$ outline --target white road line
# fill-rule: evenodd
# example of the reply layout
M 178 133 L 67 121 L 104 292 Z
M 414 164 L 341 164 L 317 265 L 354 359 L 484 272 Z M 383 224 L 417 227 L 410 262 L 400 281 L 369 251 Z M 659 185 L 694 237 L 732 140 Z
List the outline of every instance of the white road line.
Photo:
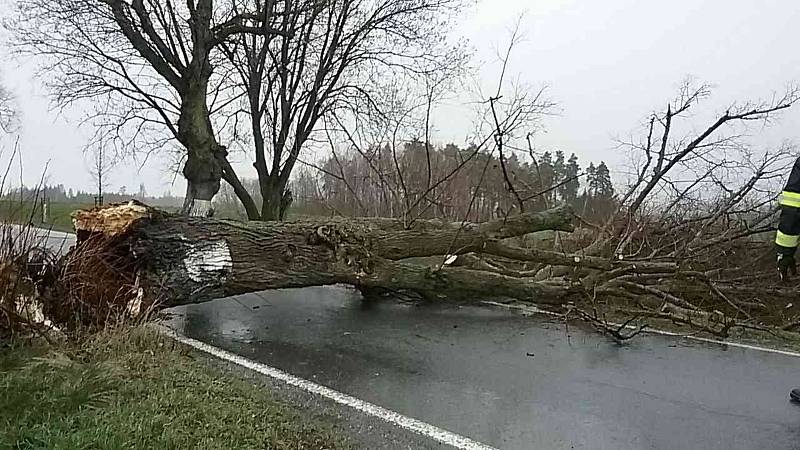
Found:
M 453 447 L 466 450 L 498 450 L 492 447 L 421 421 L 384 408 L 379 406 L 290 374 L 279 369 L 259 363 L 180 334 L 174 330 L 162 325 L 155 325 L 156 329 L 179 342 L 218 358 L 246 368 L 299 388 L 310 393 L 316 394 L 390 423 L 399 427 Z
M 651 328 L 646 328 L 643 333 L 654 334 L 687 339 L 706 343 L 710 343 L 745 349 L 777 354 L 794 357 L 800 357 L 800 353 L 791 351 L 770 348 L 703 337 L 689 335 Z M 561 317 L 564 315 L 534 307 L 511 305 L 490 301 L 484 301 L 483 304 L 509 309 L 513 309 L 528 312 L 534 314 L 539 314 L 557 317 Z M 608 322 L 608 326 L 618 327 L 623 324 Z M 625 329 L 639 329 L 632 325 L 627 325 Z
M 775 349 L 747 344 L 714 339 L 688 335 L 689 336 L 678 333 L 655 329 L 647 329 L 645 332 L 667 336 L 678 337 L 701 342 L 710 343 L 745 349 L 771 353 L 794 357 L 800 357 L 800 353 L 786 350 Z M 620 324 L 608 323 L 612 326 L 620 326 Z M 631 328 L 630 326 L 625 328 Z

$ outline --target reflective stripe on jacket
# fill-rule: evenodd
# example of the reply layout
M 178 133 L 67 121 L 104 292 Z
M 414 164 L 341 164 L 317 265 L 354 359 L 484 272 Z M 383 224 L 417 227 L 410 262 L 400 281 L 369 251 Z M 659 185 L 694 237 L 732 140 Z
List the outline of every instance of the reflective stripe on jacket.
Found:
M 775 241 L 779 252 L 785 254 L 793 255 L 800 241 L 800 158 L 798 158 L 795 163 L 790 174 L 788 181 L 780 197 L 779 203 L 781 207 L 780 219 Z

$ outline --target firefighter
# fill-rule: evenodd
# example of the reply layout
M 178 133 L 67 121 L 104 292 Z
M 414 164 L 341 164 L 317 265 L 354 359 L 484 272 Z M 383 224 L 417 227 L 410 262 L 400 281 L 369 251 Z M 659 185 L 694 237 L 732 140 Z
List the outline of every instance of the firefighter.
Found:
M 778 274 L 781 281 L 787 281 L 791 275 L 796 275 L 795 253 L 800 239 L 800 158 L 798 158 L 793 167 L 786 185 L 780 197 L 781 212 L 778 230 L 776 234 L 777 264 Z
M 790 276 L 796 275 L 795 253 L 800 239 L 800 158 L 798 158 L 793 167 L 786 185 L 780 197 L 780 206 L 781 210 L 779 223 L 775 241 L 776 245 L 778 275 L 781 281 L 787 281 Z M 791 391 L 790 398 L 796 402 L 800 402 L 800 387 Z

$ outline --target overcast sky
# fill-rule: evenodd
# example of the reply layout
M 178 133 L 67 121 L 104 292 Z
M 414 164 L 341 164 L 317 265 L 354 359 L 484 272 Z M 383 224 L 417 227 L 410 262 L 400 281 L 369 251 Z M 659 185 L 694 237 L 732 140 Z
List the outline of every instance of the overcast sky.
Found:
M 560 149 L 578 154 L 582 161 L 606 160 L 620 177 L 625 160 L 614 141 L 631 135 L 653 109 L 664 107 L 686 75 L 716 86 L 711 100 L 702 105 L 704 111 L 715 112 L 734 100 L 766 98 L 793 81 L 800 81 L 800 6 L 796 0 L 483 0 L 469 11 L 454 32 L 467 38 L 476 49 L 478 61 L 482 62 L 481 82 L 489 86 L 496 82 L 499 71 L 494 50 L 508 42 L 509 32 L 520 13 L 526 12 L 523 27 L 525 41 L 514 49 L 509 72 L 532 86 L 548 85 L 549 97 L 558 103 L 559 114 L 546 120 L 547 132 L 536 139 L 539 148 Z M 45 90 L 30 77 L 30 70 L 6 58 L 0 64 L 0 79 L 17 95 L 22 115 L 20 142 L 24 157 L 26 183 L 34 183 L 49 160 L 49 183 L 89 190 L 92 182 L 82 150 L 87 131 L 78 128 L 79 111 L 58 112 L 50 110 Z M 112 191 L 125 184 L 131 192 L 143 181 L 150 193 L 183 192 L 180 180 L 174 187 L 165 162 L 154 158 L 140 170 L 134 163 L 116 168 L 112 175 Z M 452 100 L 445 110 L 433 118 L 435 141 L 462 143 L 470 131 L 470 107 Z M 758 146 L 772 146 L 785 139 L 800 140 L 800 110 L 790 111 L 775 128 L 751 141 Z M 696 126 L 703 126 L 703 113 L 697 113 Z M 6 161 L 7 151 L 0 159 Z

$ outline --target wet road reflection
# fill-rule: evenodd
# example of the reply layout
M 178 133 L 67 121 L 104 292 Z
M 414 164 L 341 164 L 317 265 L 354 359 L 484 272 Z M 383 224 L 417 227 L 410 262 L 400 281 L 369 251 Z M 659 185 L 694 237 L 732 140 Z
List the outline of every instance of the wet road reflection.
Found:
M 673 339 L 661 336 L 643 336 L 626 346 L 619 346 L 590 330 L 485 307 L 446 305 L 416 305 L 392 301 L 364 302 L 356 291 L 345 286 L 272 291 L 173 309 L 172 326 L 192 337 L 452 431 L 501 448 L 674 449 L 697 448 L 713 449 L 800 448 L 800 408 L 787 402 L 788 389 L 800 384 L 800 358 Z

